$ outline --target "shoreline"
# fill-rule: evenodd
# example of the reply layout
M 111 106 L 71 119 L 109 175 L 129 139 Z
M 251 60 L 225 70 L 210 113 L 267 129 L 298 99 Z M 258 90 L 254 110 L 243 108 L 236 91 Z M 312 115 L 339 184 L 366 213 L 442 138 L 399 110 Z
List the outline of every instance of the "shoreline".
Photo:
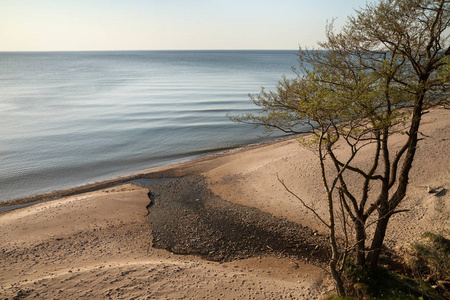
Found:
M 213 168 L 214 164 L 211 164 L 211 161 L 229 156 L 239 152 L 244 152 L 252 149 L 256 149 L 285 141 L 289 141 L 297 138 L 301 136 L 309 135 L 310 133 L 291 135 L 264 142 L 231 147 L 221 150 L 213 151 L 208 154 L 183 162 L 152 168 L 139 172 L 106 180 L 98 181 L 82 185 L 60 190 L 55 190 L 50 192 L 0 201 L 0 213 L 49 201 L 57 200 L 61 198 L 81 194 L 98 191 L 104 189 L 127 183 L 137 179 L 151 179 L 174 178 L 192 175 L 197 175 Z
M 326 229 L 296 198 L 289 195 L 276 178 L 281 178 L 292 190 L 323 217 L 327 212 L 316 154 L 309 149 L 300 147 L 294 136 L 284 140 L 205 157 L 200 159 L 144 172 L 137 184 L 127 183 L 89 193 L 73 195 L 0 214 L 0 267 L 3 271 L 0 275 L 0 294 L 4 298 L 103 298 L 159 298 L 181 299 L 185 298 L 262 299 L 321 299 L 333 289 L 333 282 L 320 264 L 327 251 Z M 450 156 L 446 154 L 450 144 L 450 110 L 436 110 L 424 116 L 421 131 L 425 135 L 417 150 L 406 198 L 400 208 L 409 212 L 395 215 L 390 221 L 385 242 L 386 247 L 399 255 L 425 232 L 446 233 L 450 225 Z M 357 166 L 367 167 L 367 157 L 371 152 L 371 147 L 366 147 L 354 162 Z M 391 137 L 394 149 L 400 147 L 405 137 L 400 134 Z M 358 186 L 359 180 L 349 180 L 349 189 Z M 172 177 L 167 180 L 151 180 L 159 178 Z M 429 188 L 441 191 L 431 194 Z

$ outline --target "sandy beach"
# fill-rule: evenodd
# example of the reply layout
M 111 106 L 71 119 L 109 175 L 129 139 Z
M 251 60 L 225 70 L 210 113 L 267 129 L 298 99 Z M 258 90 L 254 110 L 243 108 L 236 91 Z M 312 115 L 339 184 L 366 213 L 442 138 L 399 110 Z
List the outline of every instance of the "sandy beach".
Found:
M 204 158 L 194 161 L 158 169 L 109 182 L 46 196 L 42 199 L 71 194 L 66 197 L 0 213 L 0 298 L 19 299 L 68 299 L 85 298 L 116 299 L 319 299 L 333 290 L 333 283 L 323 267 L 327 257 L 326 230 L 314 216 L 304 208 L 300 202 L 288 193 L 278 181 L 277 176 L 299 196 L 323 215 L 327 212 L 321 201 L 324 194 L 315 152 L 300 146 L 294 138 Z M 450 110 L 438 109 L 424 115 L 421 130 L 424 139 L 420 143 L 412 169 L 409 188 L 401 209 L 408 209 L 407 213 L 397 214 L 391 219 L 386 239 L 387 247 L 399 253 L 424 232 L 431 231 L 450 236 L 450 154 Z M 96 191 L 82 192 L 140 177 L 136 184 L 126 183 Z M 392 138 L 393 147 L 401 144 L 405 136 L 399 135 Z M 362 166 L 366 163 L 363 155 L 355 163 Z M 172 178 L 171 180 L 151 181 L 159 178 Z M 34 197 L 25 201 L 42 200 Z

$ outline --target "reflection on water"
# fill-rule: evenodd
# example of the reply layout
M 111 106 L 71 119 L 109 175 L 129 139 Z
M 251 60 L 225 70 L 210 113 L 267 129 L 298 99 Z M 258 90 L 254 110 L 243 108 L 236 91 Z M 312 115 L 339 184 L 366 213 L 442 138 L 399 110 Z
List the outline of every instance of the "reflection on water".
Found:
M 253 126 L 233 123 L 225 116 L 227 112 L 235 113 L 254 112 L 255 108 L 246 94 L 259 92 L 261 86 L 273 87 L 283 74 L 291 74 L 290 67 L 296 64 L 296 51 L 138 51 L 129 52 L 0 53 L 0 189 L 0 200 L 22 197 L 107 179 L 191 159 L 214 150 L 264 141 L 262 129 L 256 132 Z

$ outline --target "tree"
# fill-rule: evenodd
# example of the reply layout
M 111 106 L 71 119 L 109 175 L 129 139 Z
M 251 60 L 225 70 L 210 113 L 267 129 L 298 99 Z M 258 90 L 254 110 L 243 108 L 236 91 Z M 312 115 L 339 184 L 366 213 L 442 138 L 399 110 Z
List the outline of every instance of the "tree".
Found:
M 448 37 L 450 20 L 450 0 L 381 0 L 356 11 L 356 17 L 350 17 L 339 33 L 335 32 L 332 23 L 326 27 L 327 40 L 319 44 L 321 50 L 300 49 L 297 76 L 292 79 L 283 78 L 278 84 L 275 92 L 268 92 L 263 89 L 257 97 L 250 98 L 260 108 L 259 113 L 229 116 L 234 121 L 264 126 L 269 129 L 277 129 L 287 133 L 313 133 L 313 140 L 303 140 L 304 144 L 313 147 L 317 151 L 328 208 L 328 220 L 316 215 L 329 229 L 331 250 L 330 270 L 336 283 L 338 294 L 345 295 L 342 277 L 344 262 L 348 254 L 354 253 L 357 265 L 370 270 L 376 270 L 390 217 L 399 212 L 398 207 L 405 197 L 412 165 L 419 141 L 421 117 L 432 107 L 449 104 L 449 60 L 450 50 Z M 406 142 L 399 148 L 393 149 L 388 140 L 395 132 L 407 134 Z M 354 164 L 354 160 L 369 144 L 373 146 L 369 156 L 365 153 L 368 166 L 362 167 Z M 315 211 L 299 198 L 279 179 L 286 189 L 295 196 L 310 210 Z M 358 178 L 358 186 L 348 184 L 351 176 Z M 372 236 L 368 236 L 367 228 L 371 225 L 376 226 Z M 338 144 L 346 146 L 344 153 L 335 151 Z

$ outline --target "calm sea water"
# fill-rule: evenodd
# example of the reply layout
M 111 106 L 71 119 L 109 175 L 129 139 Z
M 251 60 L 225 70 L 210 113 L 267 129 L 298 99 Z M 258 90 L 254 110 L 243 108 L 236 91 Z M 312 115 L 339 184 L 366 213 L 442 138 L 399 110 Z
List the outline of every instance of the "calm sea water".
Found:
M 0 53 L 0 201 L 58 190 L 126 175 L 156 167 L 188 160 L 217 149 L 266 141 L 268 137 L 262 137 L 262 130 L 256 130 L 253 126 L 233 123 L 226 116 L 226 112 L 235 113 L 252 112 L 256 108 L 248 99 L 248 93 L 258 93 L 261 86 L 272 88 L 283 74 L 292 75 L 291 66 L 296 64 L 296 51 L 122 51 L 118 52 L 76 52 Z

